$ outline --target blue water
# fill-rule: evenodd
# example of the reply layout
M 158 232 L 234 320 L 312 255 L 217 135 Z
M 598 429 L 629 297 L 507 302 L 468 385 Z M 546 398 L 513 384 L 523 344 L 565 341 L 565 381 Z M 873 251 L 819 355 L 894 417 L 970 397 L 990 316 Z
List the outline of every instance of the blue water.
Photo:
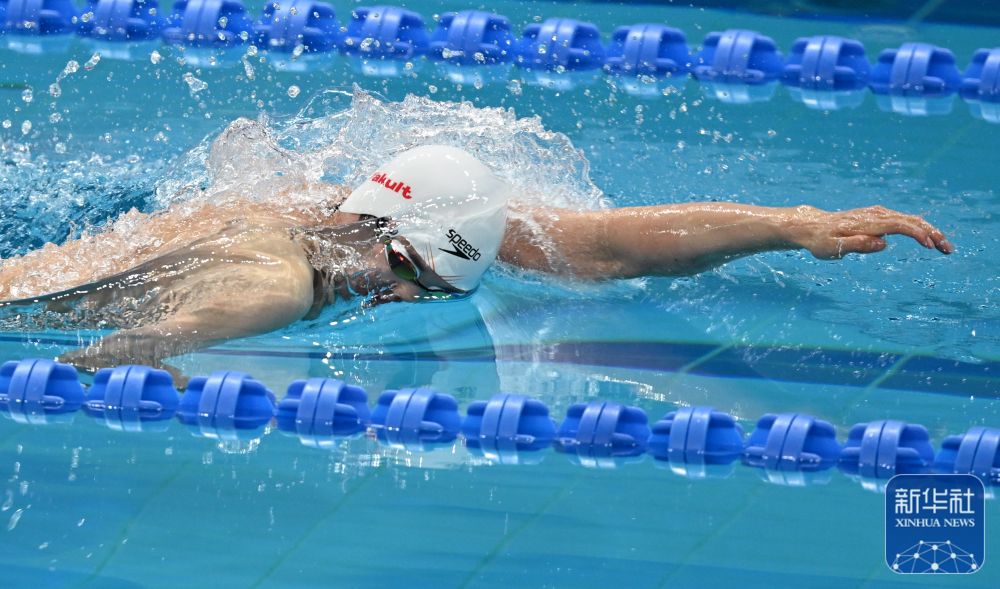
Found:
M 547 403 L 558 421 L 572 403 L 602 398 L 640 406 L 655 420 L 676 407 L 707 404 L 735 415 L 747 431 L 764 412 L 807 412 L 833 423 L 842 441 L 854 423 L 889 417 L 924 424 L 935 442 L 975 425 L 1000 426 L 998 275 L 991 250 L 997 246 L 999 127 L 974 117 L 957 98 L 946 116 L 910 117 L 883 111 L 870 93 L 856 109 L 810 110 L 778 86 L 768 101 L 728 105 L 693 81 L 650 97 L 636 97 L 601 75 L 567 89 L 546 88 L 516 69 L 496 84 L 455 83 L 429 62 L 397 77 L 366 76 L 349 60 L 331 55 L 300 72 L 259 55 L 221 67 L 196 66 L 188 54 L 157 44 L 131 46 L 135 60 L 122 60 L 79 39 L 47 43 L 39 56 L 0 48 L 0 83 L 21 87 L 0 89 L 0 251 L 3 258 L 102 227 L 132 206 L 148 212 L 226 195 L 198 193 L 209 184 L 208 145 L 237 116 L 261 120 L 268 139 L 227 146 L 228 187 L 250 198 L 269 199 L 269 178 L 258 165 L 277 145 L 290 171 L 349 185 L 399 146 L 436 141 L 470 146 L 533 201 L 583 207 L 719 200 L 781 206 L 804 203 L 829 208 L 882 204 L 925 215 L 951 237 L 959 251 L 947 258 L 896 238 L 882 254 L 830 264 L 797 252 L 761 255 L 697 277 L 587 285 L 560 283 L 498 267 L 474 297 L 457 303 L 331 309 L 318 320 L 186 356 L 174 362 L 191 375 L 224 368 L 246 370 L 280 394 L 293 379 L 328 375 L 365 386 L 371 396 L 386 389 L 426 383 L 455 396 L 462 407 L 502 390 L 529 394 Z M 73 423 L 33 427 L 0 420 L 0 554 L 6 586 L 172 587 L 184 583 L 221 586 L 408 586 L 542 587 L 897 586 L 947 584 L 935 578 L 896 577 L 882 564 L 883 497 L 833 469 L 806 486 L 771 485 L 758 471 L 736 465 L 728 478 L 692 481 L 648 459 L 611 469 L 585 468 L 549 451 L 536 466 L 491 465 L 456 444 L 424 453 L 387 448 L 364 436 L 321 451 L 275 431 L 238 444 L 196 437 L 176 422 L 160 433 L 124 434 L 78 414 Z M 801 21 L 668 6 L 498 2 L 488 8 L 511 17 L 516 29 L 543 16 L 571 16 L 597 22 L 606 34 L 617 24 L 655 20 L 683 29 L 693 45 L 713 29 L 752 28 L 772 37 L 784 51 L 797 36 L 827 33 L 859 38 L 873 57 L 879 49 L 918 39 L 952 48 L 963 67 L 975 49 L 996 45 L 997 29 L 937 25 Z M 100 332 L 0 333 L 0 359 L 52 355 L 90 341 Z M 996 587 L 1000 574 L 988 556 L 984 570 L 959 582 L 974 587 Z M 425 17 L 469 4 L 410 2 Z

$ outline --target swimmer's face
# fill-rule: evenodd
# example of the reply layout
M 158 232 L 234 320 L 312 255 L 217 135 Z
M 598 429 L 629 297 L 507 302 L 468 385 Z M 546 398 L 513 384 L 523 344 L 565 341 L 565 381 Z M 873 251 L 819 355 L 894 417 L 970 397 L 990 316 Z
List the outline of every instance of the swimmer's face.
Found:
M 370 305 L 374 306 L 390 302 L 409 302 L 446 300 L 454 296 L 442 290 L 453 288 L 439 276 L 422 259 L 405 237 L 396 236 L 392 239 L 396 243 L 405 246 L 407 258 L 417 265 L 420 272 L 419 282 L 400 278 L 392 269 L 387 259 L 385 244 L 377 240 L 372 244 L 364 256 L 365 268 L 350 275 L 350 290 L 359 295 L 370 296 Z

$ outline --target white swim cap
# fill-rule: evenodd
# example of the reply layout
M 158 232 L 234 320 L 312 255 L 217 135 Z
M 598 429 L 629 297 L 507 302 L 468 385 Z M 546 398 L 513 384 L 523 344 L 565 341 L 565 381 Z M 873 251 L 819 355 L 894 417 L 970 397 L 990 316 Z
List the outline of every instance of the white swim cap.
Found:
M 504 233 L 510 187 L 494 175 L 490 169 L 469 153 L 454 147 L 432 145 L 410 149 L 379 168 L 341 204 L 339 211 L 392 218 L 400 235 L 410 242 L 428 265 L 449 284 L 463 291 L 473 290 L 497 256 Z

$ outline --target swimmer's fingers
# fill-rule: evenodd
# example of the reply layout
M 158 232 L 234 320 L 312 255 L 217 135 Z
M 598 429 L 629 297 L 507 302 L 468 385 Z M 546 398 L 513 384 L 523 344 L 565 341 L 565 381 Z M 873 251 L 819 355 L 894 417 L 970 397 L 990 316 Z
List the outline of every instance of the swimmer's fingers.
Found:
M 168 371 L 174 379 L 175 386 L 183 387 L 189 378 L 176 368 L 163 362 L 164 358 L 180 355 L 204 345 L 196 340 L 186 340 L 180 335 L 184 332 L 178 323 L 172 322 L 139 328 L 119 330 L 85 347 L 69 351 L 59 356 L 58 361 L 72 365 L 82 372 L 93 373 L 103 368 L 113 367 L 131 364 L 144 365 Z
M 71 365 L 81 372 L 92 374 L 101 368 L 105 367 L 104 360 L 99 357 L 95 354 L 87 352 L 88 348 L 81 348 L 64 353 L 59 355 L 56 359 L 59 362 Z
M 831 237 L 823 240 L 821 244 L 809 249 L 816 258 L 827 260 L 835 260 L 843 258 L 846 254 L 856 253 L 864 254 L 882 251 L 887 245 L 884 239 L 876 236 L 866 235 L 856 235 L 845 237 Z
M 165 371 L 171 375 L 175 388 L 183 390 L 191 378 L 176 367 L 154 358 L 134 359 L 124 360 L 101 353 L 100 348 L 90 347 L 73 350 L 59 356 L 57 361 L 74 366 L 78 371 L 89 374 L 93 374 L 103 368 L 115 367 L 129 363 L 136 364 L 141 364 Z
M 936 249 L 942 253 L 949 254 L 953 252 L 954 248 L 941 231 L 919 216 L 905 214 L 877 206 L 846 212 L 842 229 L 838 232 L 844 237 L 848 237 L 854 234 L 862 234 L 871 236 L 902 235 L 910 237 L 925 247 Z

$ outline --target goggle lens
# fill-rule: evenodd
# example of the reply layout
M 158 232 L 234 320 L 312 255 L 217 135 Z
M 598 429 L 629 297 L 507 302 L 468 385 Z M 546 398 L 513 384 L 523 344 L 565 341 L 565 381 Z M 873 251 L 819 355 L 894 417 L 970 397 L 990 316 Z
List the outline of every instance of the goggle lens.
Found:
M 408 258 L 393 249 L 391 243 L 386 243 L 386 255 L 391 271 L 398 277 L 407 281 L 416 282 L 419 277 L 419 271 Z

